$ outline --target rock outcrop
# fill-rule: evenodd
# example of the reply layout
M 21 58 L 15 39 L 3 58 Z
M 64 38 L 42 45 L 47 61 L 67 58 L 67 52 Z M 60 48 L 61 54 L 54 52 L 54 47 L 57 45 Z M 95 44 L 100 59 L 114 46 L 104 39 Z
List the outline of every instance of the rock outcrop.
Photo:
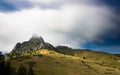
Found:
M 38 50 L 45 48 L 46 49 L 54 49 L 54 45 L 53 47 L 50 43 L 46 43 L 43 39 L 42 37 L 34 37 L 34 36 L 28 41 L 26 41 L 22 43 L 17 43 L 15 47 L 13 49 L 11 53 L 18 54 L 29 52 L 35 51 Z

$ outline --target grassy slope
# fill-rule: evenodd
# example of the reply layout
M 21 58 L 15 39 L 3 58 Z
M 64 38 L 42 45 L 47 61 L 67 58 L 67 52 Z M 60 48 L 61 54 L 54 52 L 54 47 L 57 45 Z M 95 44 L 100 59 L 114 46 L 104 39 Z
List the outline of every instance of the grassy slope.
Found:
M 21 63 L 25 65 L 24 66 L 28 67 L 28 65 L 24 62 L 28 62 L 33 61 L 37 63 L 33 66 L 33 67 L 36 74 L 37 75 L 120 75 L 120 63 L 115 60 L 119 58 L 120 57 L 116 57 L 116 56 L 104 53 L 99 53 L 88 51 L 79 51 L 68 53 L 68 55 L 62 54 L 57 52 L 44 49 L 45 50 L 40 50 L 35 53 L 40 54 L 42 54 L 42 56 L 38 58 L 39 57 L 33 56 L 31 58 L 27 59 L 20 58 L 12 60 L 11 63 L 12 61 L 12 66 L 16 68 L 18 68 L 19 67 Z

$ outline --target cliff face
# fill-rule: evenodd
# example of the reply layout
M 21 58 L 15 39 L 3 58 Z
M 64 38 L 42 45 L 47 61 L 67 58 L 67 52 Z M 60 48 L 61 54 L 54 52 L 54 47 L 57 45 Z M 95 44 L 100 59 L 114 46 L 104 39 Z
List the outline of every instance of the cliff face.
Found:
M 26 41 L 22 43 L 17 43 L 15 47 L 13 49 L 11 53 L 18 54 L 29 52 L 39 50 L 43 48 L 49 49 L 53 49 L 54 47 L 50 44 L 45 42 L 42 37 L 33 37 L 28 41 Z

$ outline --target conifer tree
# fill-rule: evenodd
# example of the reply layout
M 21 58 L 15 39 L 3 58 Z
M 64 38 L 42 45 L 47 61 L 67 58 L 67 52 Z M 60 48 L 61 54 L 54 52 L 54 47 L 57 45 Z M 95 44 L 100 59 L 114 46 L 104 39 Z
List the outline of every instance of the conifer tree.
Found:
M 33 70 L 32 66 L 29 66 L 28 75 L 35 75 Z
M 25 67 L 21 64 L 18 71 L 18 75 L 27 75 L 27 71 Z

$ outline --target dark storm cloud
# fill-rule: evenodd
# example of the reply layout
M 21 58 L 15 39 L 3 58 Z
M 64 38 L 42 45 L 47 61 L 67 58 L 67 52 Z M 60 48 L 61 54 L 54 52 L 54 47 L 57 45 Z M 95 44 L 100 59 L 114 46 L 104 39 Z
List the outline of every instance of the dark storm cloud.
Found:
M 11 3 L 6 2 L 3 0 L 1 1 L 0 2 L 0 11 L 10 11 L 15 10 L 17 9 L 13 6 L 15 5 L 9 4 Z
M 8 12 L 17 11 L 23 9 L 32 7 L 32 4 L 30 3 L 26 0 L 1 0 L 0 3 L 0 11 L 3 12 Z

